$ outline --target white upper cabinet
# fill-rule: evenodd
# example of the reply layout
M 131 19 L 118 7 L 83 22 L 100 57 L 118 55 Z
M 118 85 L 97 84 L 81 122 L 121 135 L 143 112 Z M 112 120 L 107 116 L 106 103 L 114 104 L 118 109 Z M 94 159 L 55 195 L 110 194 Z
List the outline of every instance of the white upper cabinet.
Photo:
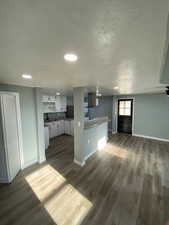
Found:
M 48 102 L 48 96 L 46 95 L 45 94 L 42 98 L 42 102 Z
M 42 101 L 45 102 L 55 102 L 55 96 L 49 96 L 45 95 L 42 97 Z
M 56 96 L 55 100 L 55 104 L 56 112 L 61 112 L 61 97 L 60 96 Z
M 67 100 L 66 96 L 50 96 L 44 95 L 42 99 L 44 107 L 44 113 L 53 112 L 66 112 L 67 108 Z
M 61 99 L 61 103 L 60 108 L 61 112 L 66 112 L 67 103 L 67 99 L 66 96 L 62 96 L 60 97 Z

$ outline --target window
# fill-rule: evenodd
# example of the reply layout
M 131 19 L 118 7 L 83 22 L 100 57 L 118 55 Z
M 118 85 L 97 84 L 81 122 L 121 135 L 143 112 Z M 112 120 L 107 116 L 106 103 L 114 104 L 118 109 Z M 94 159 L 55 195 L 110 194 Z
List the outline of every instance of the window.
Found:
M 131 116 L 131 102 L 133 101 L 129 100 L 120 100 L 119 103 L 119 115 L 122 116 Z

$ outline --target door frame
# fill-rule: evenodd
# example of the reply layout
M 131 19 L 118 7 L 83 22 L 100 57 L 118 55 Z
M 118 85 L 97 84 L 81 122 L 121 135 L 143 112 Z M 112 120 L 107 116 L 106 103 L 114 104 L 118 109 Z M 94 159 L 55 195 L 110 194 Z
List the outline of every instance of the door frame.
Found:
M 18 133 L 19 152 L 20 160 L 20 169 L 23 169 L 24 167 L 24 162 L 23 149 L 23 145 L 22 130 L 21 113 L 20 105 L 19 94 L 20 93 L 14 92 L 10 92 L 0 91 L 0 96 L 5 95 L 11 95 L 15 97 L 16 99 L 16 105 L 17 117 Z M 9 182 L 11 181 L 11 177 L 10 177 L 8 161 L 7 158 L 8 160 L 8 154 L 5 150 L 6 159 L 7 169 Z M 7 148 L 7 144 L 6 135 L 2 135 L 4 136 L 4 140 L 5 148 Z M 5 128 L 4 119 L 2 118 L 3 128 L 3 129 L 5 133 Z M 4 113 L 2 109 L 2 116 L 3 118 L 4 117 Z M 3 104 L 2 101 L 1 104 Z
M 118 101 L 121 100 L 126 100 L 128 99 L 133 100 L 133 104 L 132 115 L 132 132 L 131 136 L 132 135 L 134 134 L 134 128 L 135 114 L 135 97 L 125 96 L 127 97 L 120 97 L 116 98 L 115 103 L 115 133 L 118 133 Z

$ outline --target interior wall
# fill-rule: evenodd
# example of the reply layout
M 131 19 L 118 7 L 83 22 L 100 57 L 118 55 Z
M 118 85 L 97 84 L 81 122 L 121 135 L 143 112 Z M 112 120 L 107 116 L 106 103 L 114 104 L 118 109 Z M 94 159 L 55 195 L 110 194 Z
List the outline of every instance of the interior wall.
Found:
M 135 98 L 134 109 L 134 121 L 133 134 L 135 135 L 139 135 L 152 137 L 164 139 L 168 139 L 169 141 L 169 98 L 164 94 L 139 94 L 141 95 L 129 96 L 115 96 L 113 97 L 114 101 L 114 106 L 115 106 L 116 102 L 118 98 L 129 97 L 129 98 L 133 97 Z M 114 108 L 113 115 L 113 122 L 112 124 L 114 133 L 116 130 L 116 116 L 115 107 Z
M 36 121 L 35 102 L 34 90 L 33 88 L 10 85 L 8 85 L 0 84 L 0 91 L 10 91 L 19 93 L 20 99 L 21 115 L 22 125 L 23 145 L 24 167 L 25 166 L 26 167 L 31 164 L 37 161 L 38 148 L 37 141 L 37 134 Z

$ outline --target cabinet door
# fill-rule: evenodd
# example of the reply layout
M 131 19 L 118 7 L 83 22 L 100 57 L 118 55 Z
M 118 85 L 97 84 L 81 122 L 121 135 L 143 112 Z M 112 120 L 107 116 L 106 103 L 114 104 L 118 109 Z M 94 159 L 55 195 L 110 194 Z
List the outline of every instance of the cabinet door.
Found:
M 48 102 L 48 96 L 46 95 L 45 94 L 42 98 L 42 102 Z
M 50 96 L 50 101 L 55 102 L 55 96 Z
M 71 131 L 72 132 L 70 132 L 73 137 L 74 135 L 74 122 L 75 121 L 71 120 L 71 129 L 70 127 Z
M 56 136 L 56 127 L 55 122 L 52 122 L 51 129 L 51 136 L 54 137 Z
M 70 121 L 65 121 L 65 134 L 70 134 Z
M 66 96 L 62 96 L 62 101 L 61 99 L 62 105 L 61 103 L 62 107 L 61 105 L 62 109 L 62 112 L 66 112 L 67 103 L 67 99 Z
M 51 100 L 51 96 L 47 96 L 47 102 L 49 102 L 50 104 Z
M 63 122 L 59 121 L 59 135 L 60 135 L 64 134 L 62 132 L 62 123 Z
M 64 124 L 64 133 L 67 134 L 67 121 L 65 119 Z
M 61 135 L 64 134 L 64 120 L 61 120 L 60 123 L 60 131 Z
M 56 96 L 55 101 L 56 112 L 61 112 L 61 101 L 60 96 Z
M 71 135 L 71 121 L 68 121 L 68 134 Z
M 45 148 L 46 150 L 49 146 L 49 128 L 48 127 L 44 127 L 44 131 L 45 141 Z
M 60 135 L 62 134 L 61 127 L 61 122 L 59 120 L 57 123 L 57 134 Z

